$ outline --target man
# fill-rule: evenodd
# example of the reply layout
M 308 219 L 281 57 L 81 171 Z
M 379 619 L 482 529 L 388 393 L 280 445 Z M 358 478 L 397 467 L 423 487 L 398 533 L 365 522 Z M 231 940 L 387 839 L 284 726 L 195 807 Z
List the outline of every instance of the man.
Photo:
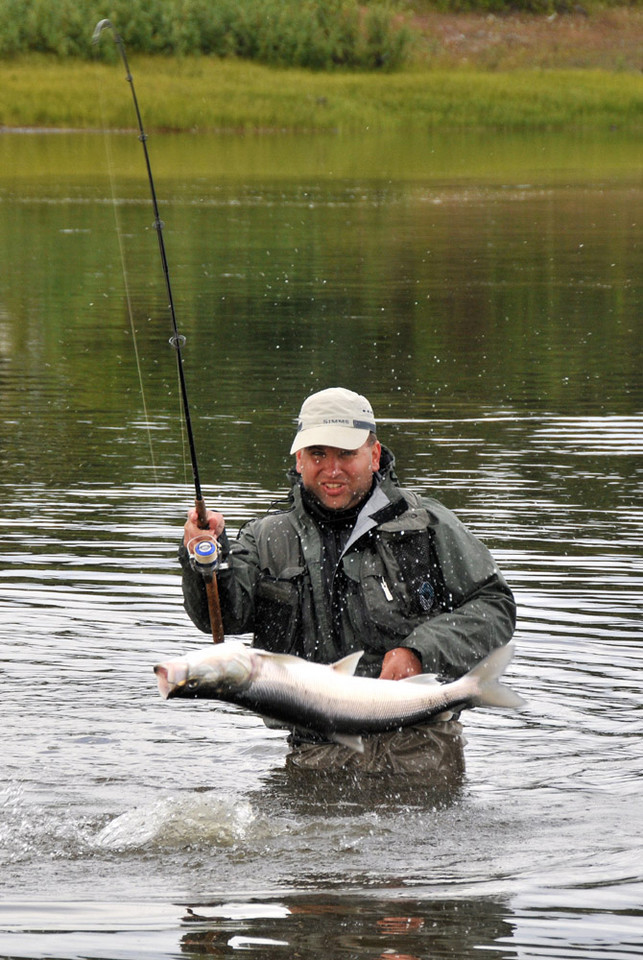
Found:
M 399 487 L 392 453 L 379 443 L 372 407 L 366 398 L 343 388 L 329 388 L 309 396 L 302 405 L 291 453 L 297 456 L 287 509 L 248 522 L 233 543 L 228 543 L 223 515 L 208 510 L 209 531 L 219 540 L 225 564 L 217 576 L 224 629 L 227 634 L 253 632 L 255 645 L 272 651 L 289 652 L 317 662 L 333 662 L 355 650 L 364 650 L 357 673 L 396 680 L 426 671 L 447 679 L 462 675 L 494 648 L 509 642 L 515 626 L 514 598 L 486 547 L 442 504 Z M 191 565 L 187 547 L 192 539 L 204 536 L 192 510 L 186 522 L 180 555 L 186 609 L 196 625 L 206 632 L 210 630 L 204 582 Z

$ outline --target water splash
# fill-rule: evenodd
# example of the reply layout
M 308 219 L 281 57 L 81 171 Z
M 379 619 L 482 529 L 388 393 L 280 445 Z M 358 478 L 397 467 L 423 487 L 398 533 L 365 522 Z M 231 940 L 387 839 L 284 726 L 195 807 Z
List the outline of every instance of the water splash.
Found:
M 104 850 L 132 850 L 150 845 L 158 847 L 180 847 L 187 844 L 206 843 L 227 847 L 246 840 L 255 829 L 261 833 L 261 821 L 251 804 L 245 801 L 222 799 L 207 795 L 192 795 L 164 798 L 147 807 L 137 807 L 122 814 L 105 826 L 94 839 L 94 845 Z
M 28 863 L 45 859 L 52 860 L 71 859 L 84 849 L 88 821 L 82 817 L 70 816 L 68 810 L 62 811 L 58 808 L 53 812 L 45 806 L 30 800 L 22 783 L 15 782 L 9 784 L 0 791 L 0 867 L 12 864 Z

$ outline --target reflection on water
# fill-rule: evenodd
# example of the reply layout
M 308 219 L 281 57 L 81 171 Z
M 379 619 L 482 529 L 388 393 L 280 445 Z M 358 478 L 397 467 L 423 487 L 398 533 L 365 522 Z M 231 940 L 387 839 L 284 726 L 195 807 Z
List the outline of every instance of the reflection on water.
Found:
M 529 702 L 524 713 L 469 711 L 464 717 L 463 759 L 446 778 L 300 770 L 289 756 L 284 734 L 230 705 L 162 702 L 151 669 L 162 657 L 202 646 L 181 605 L 175 549 L 191 494 L 163 296 L 142 179 L 116 162 L 122 225 L 147 410 L 143 411 L 106 179 L 83 172 L 83 146 L 76 178 L 59 160 L 75 141 L 60 138 L 56 147 L 24 139 L 22 150 L 47 151 L 50 174 L 34 178 L 28 160 L 0 171 L 0 239 L 5 276 L 0 305 L 1 662 L 4 781 L 0 789 L 0 940 L 4 955 L 99 958 L 256 955 L 434 957 L 627 957 L 641 953 L 641 669 L 643 380 L 641 375 L 640 176 L 626 163 L 601 175 L 595 153 L 591 179 L 582 179 L 569 144 L 552 176 L 553 145 L 545 144 L 525 177 L 481 157 L 476 168 L 448 167 L 446 145 L 437 143 L 434 163 L 413 145 L 406 179 L 390 150 L 361 177 L 357 160 L 333 146 L 328 163 L 346 165 L 332 176 L 318 152 L 287 175 L 266 159 L 277 147 L 230 141 L 247 175 L 220 182 L 195 146 L 195 170 L 178 183 L 173 161 L 158 179 L 167 190 L 167 239 L 182 324 L 188 334 L 185 361 L 206 500 L 222 510 L 232 531 L 284 494 L 292 420 L 304 392 L 330 382 L 345 382 L 370 395 L 405 485 L 437 495 L 490 545 L 519 600 L 518 651 L 507 679 Z
M 458 956 L 465 957 L 481 947 L 491 959 L 507 956 L 502 948 L 494 943 L 511 936 L 511 924 L 502 905 L 494 902 L 440 902 L 432 904 L 405 897 L 388 903 L 365 897 L 338 897 L 328 896 L 295 897 L 279 904 L 238 904 L 207 909 L 207 905 L 189 908 L 184 921 L 189 928 L 180 942 L 186 956 L 224 956 L 226 947 L 249 949 L 298 945 L 304 956 L 313 956 L 319 951 L 331 958 L 362 956 L 403 959 L 453 956 L 453 945 L 457 944 Z

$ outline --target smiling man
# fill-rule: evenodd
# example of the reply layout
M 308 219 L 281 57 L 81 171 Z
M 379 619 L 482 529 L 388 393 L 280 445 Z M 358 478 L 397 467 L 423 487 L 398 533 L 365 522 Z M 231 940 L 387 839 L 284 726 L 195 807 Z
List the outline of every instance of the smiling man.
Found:
M 396 680 L 427 671 L 449 679 L 462 675 L 494 648 L 510 641 L 515 625 L 514 597 L 486 547 L 447 509 L 436 500 L 400 488 L 395 474 L 393 454 L 377 440 L 375 418 L 369 400 L 353 391 L 335 387 L 312 394 L 303 403 L 291 452 L 296 457 L 287 509 L 250 521 L 230 544 L 222 514 L 208 511 L 209 530 L 219 539 L 225 564 L 217 576 L 225 633 L 253 632 L 255 646 L 274 651 L 292 653 L 317 662 L 331 663 L 356 650 L 364 650 L 357 673 Z M 190 562 L 188 544 L 204 533 L 196 525 L 196 513 L 189 512 L 180 553 L 186 609 L 196 625 L 207 633 L 210 629 L 204 584 Z
M 315 445 L 296 451 L 296 468 L 301 477 L 305 489 L 318 499 L 320 503 L 329 509 L 337 510 L 350 508 L 360 503 L 371 490 L 373 475 L 379 468 L 381 449 L 379 442 L 374 437 L 356 449 L 342 449 L 329 446 Z

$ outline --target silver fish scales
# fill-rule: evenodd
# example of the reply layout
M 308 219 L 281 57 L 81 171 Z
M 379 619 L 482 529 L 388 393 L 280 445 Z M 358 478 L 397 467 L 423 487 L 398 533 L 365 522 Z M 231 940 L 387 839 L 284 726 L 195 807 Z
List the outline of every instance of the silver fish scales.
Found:
M 514 643 L 496 649 L 465 675 L 444 685 L 426 674 L 395 681 L 353 676 L 362 652 L 356 652 L 331 665 L 313 663 L 291 655 L 273 653 L 248 646 L 240 641 L 228 642 L 159 664 L 155 668 L 160 693 L 165 698 L 215 699 L 235 704 L 259 714 L 270 722 L 315 733 L 358 750 L 363 750 L 361 737 L 447 717 L 464 709 L 479 706 L 518 708 L 524 705 L 524 699 L 498 680 L 514 654 Z

